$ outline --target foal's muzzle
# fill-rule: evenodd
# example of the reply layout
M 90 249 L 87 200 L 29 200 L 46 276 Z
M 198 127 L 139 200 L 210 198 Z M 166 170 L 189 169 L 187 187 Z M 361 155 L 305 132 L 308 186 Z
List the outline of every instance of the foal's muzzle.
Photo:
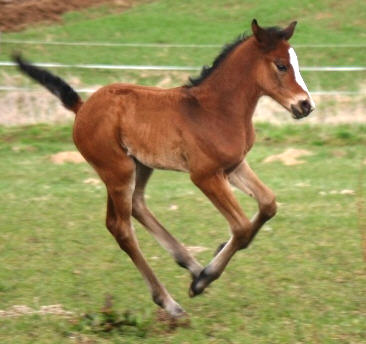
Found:
M 311 103 L 309 100 L 301 100 L 295 105 L 291 105 L 291 110 L 292 114 L 295 119 L 300 119 L 309 115 L 315 108 Z

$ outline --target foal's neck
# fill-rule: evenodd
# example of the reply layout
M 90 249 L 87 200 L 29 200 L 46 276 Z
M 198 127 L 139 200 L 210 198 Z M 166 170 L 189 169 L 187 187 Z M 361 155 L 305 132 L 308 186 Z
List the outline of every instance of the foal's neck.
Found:
M 257 49 L 253 38 L 248 39 L 233 50 L 220 65 L 202 84 L 196 87 L 195 93 L 198 98 L 204 99 L 218 110 L 218 115 L 223 116 L 229 120 L 237 120 L 247 124 L 251 123 L 253 114 L 261 93 L 256 84 L 254 64 L 258 57 L 256 53 Z

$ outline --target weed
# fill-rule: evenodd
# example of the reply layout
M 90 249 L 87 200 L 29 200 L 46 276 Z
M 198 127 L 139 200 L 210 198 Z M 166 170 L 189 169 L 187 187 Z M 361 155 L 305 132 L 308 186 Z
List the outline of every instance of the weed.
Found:
M 149 326 L 149 321 L 138 315 L 134 315 L 128 310 L 121 313 L 114 309 L 112 296 L 106 294 L 104 306 L 97 312 L 89 312 L 82 315 L 79 318 L 72 321 L 74 331 L 79 332 L 89 332 L 100 335 L 105 337 L 109 333 L 121 335 L 128 333 L 130 336 L 132 331 L 137 337 L 145 337 Z

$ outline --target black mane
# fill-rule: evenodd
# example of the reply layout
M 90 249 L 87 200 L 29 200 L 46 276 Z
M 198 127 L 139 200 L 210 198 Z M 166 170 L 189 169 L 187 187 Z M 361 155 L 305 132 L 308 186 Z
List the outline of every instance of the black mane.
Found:
M 248 34 L 243 33 L 237 37 L 237 39 L 230 43 L 225 45 L 220 53 L 215 59 L 211 66 L 204 65 L 202 69 L 200 75 L 196 77 L 189 77 L 189 82 L 184 86 L 188 87 L 192 87 L 200 85 L 209 75 L 211 75 L 214 70 L 218 68 L 221 63 L 236 47 L 252 36 L 246 35 Z M 264 29 L 268 32 L 267 33 L 275 45 L 277 40 L 283 38 L 283 32 L 281 28 L 277 27 L 268 27 Z M 274 46 L 267 47 L 270 49 L 274 48 Z
M 250 36 L 247 35 L 243 33 L 237 37 L 237 39 L 230 43 L 226 44 L 223 48 L 221 52 L 215 59 L 211 66 L 211 67 L 206 65 L 202 67 L 202 69 L 200 75 L 196 77 L 189 77 L 189 81 L 186 85 L 187 87 L 191 87 L 200 85 L 221 63 L 235 48 L 243 42 L 247 40 Z

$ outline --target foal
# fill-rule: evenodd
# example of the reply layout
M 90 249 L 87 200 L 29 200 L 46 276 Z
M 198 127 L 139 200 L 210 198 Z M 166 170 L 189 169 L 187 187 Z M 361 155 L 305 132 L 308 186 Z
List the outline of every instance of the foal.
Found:
M 274 27 L 262 29 L 254 19 L 252 25 L 253 36 L 240 38 L 221 53 L 210 68 L 204 68 L 200 76 L 184 86 L 171 89 L 163 89 L 118 83 L 103 87 L 97 91 L 84 103 L 76 92 L 61 79 L 42 69 L 35 67 L 18 56 L 14 57 L 20 69 L 60 98 L 64 106 L 76 114 L 73 135 L 75 144 L 81 153 L 97 172 L 107 187 L 107 208 L 106 225 L 120 246 L 130 257 L 145 279 L 151 291 L 153 300 L 173 316 L 179 316 L 185 313 L 158 280 L 146 261 L 139 247 L 131 222 L 131 215 L 144 225 L 163 247 L 169 251 L 179 265 L 189 270 L 193 280 L 189 289 L 190 297 L 199 294 L 213 281 L 219 277 L 237 250 L 247 247 L 263 224 L 277 213 L 274 193 L 258 179 L 245 160 L 246 155 L 252 147 L 255 137 L 252 116 L 258 100 L 263 95 L 270 96 L 290 112 L 296 120 L 306 116 L 314 109 L 314 103 L 300 74 L 296 54 L 288 42 L 294 32 L 296 21 L 284 29 Z M 174 170 L 188 172 L 193 182 L 211 201 L 228 221 L 232 234 L 228 242 L 220 246 L 214 259 L 204 269 L 195 259 L 158 221 L 147 207 L 144 198 L 144 190 L 154 168 Z M 250 221 L 231 192 L 230 183 L 257 200 L 259 211 Z

